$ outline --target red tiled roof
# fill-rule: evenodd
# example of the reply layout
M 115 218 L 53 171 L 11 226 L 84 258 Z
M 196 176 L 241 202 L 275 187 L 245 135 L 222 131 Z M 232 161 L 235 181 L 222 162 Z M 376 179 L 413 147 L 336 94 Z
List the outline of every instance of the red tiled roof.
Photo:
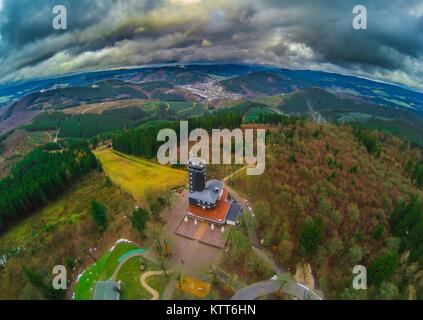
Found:
M 189 205 L 187 209 L 187 213 L 205 219 L 222 223 L 226 216 L 230 207 L 230 202 L 226 201 L 228 194 L 228 190 L 224 187 L 221 199 L 217 203 L 215 208 L 211 210 L 207 210 L 195 205 Z

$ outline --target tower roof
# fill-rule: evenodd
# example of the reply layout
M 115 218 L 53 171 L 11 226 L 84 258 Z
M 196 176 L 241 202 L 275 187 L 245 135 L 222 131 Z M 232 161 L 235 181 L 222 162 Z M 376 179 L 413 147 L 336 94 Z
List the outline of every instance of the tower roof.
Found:
M 189 205 L 186 212 L 188 214 L 214 222 L 219 223 L 225 223 L 225 218 L 231 205 L 230 201 L 227 201 L 228 193 L 227 189 L 223 187 L 223 191 L 221 199 L 217 203 L 216 207 L 211 210 L 205 210 L 198 206 L 190 204 Z

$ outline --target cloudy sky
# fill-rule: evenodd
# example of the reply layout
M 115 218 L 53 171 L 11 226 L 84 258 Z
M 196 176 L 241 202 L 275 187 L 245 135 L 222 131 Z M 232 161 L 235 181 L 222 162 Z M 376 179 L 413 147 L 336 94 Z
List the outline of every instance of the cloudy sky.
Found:
M 402 84 L 423 90 L 423 2 L 419 0 L 355 0 L 304 0 L 145 0 L 0 0 L 0 83 L 85 70 L 92 70 L 168 62 L 241 62 L 276 65 L 296 69 L 312 69 L 352 74 Z M 357 31 L 352 28 L 353 8 L 357 4 L 366 5 L 368 13 L 368 29 Z M 52 26 L 53 15 L 52 10 L 56 4 L 66 5 L 68 17 L 68 30 L 54 30 Z

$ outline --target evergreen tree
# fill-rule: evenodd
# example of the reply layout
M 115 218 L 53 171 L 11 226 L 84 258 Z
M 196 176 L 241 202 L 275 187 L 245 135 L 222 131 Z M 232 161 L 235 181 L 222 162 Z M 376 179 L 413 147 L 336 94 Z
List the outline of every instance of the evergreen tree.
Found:
M 55 289 L 51 286 L 44 283 L 43 276 L 39 273 L 32 270 L 26 267 L 23 267 L 23 272 L 26 278 L 31 285 L 35 288 L 40 291 L 40 292 L 46 299 L 55 300 L 60 299 L 64 299 L 66 292 L 65 290 L 60 290 L 62 289 L 57 290 Z
M 385 281 L 389 280 L 393 275 L 396 269 L 398 262 L 398 255 L 394 252 L 388 252 L 381 255 L 370 265 L 369 270 L 369 282 L 373 284 L 377 284 L 378 285 Z
M 96 201 L 97 200 L 92 200 L 90 205 L 89 212 L 90 215 L 94 222 L 101 231 L 105 230 L 107 226 L 107 221 L 106 210 L 104 206 Z
M 321 243 L 323 238 L 324 224 L 322 218 L 318 218 L 315 220 L 306 222 L 302 231 L 300 235 L 300 240 L 299 238 L 300 245 L 304 250 L 306 255 L 311 255 L 315 253 L 318 247 Z

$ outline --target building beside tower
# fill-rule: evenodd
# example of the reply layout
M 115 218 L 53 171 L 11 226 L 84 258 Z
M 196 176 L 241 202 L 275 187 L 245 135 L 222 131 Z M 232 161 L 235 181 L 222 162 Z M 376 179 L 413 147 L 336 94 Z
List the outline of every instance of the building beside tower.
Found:
M 234 201 L 230 200 L 230 196 L 227 189 L 225 186 L 223 181 L 214 179 L 207 181 L 206 174 L 206 165 L 202 159 L 195 157 L 191 157 L 188 164 L 189 178 L 189 202 L 186 210 L 185 215 L 199 220 L 205 220 L 215 224 L 228 224 L 235 225 L 242 211 L 241 205 Z

